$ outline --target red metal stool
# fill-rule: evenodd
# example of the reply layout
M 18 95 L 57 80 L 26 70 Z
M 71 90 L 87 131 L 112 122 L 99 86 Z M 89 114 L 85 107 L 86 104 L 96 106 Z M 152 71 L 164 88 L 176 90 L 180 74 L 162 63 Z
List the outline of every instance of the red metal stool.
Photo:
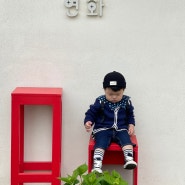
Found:
M 17 87 L 12 93 L 12 113 L 11 118 L 12 122 L 11 139 L 11 185 L 23 185 L 23 183 L 28 183 L 43 182 L 50 183 L 53 185 L 60 185 L 61 181 L 56 178 L 60 176 L 61 162 L 61 144 L 62 106 L 62 88 L 47 88 L 25 87 Z M 52 118 L 52 161 L 45 161 L 39 162 L 41 161 L 36 162 L 32 161 L 24 161 L 24 105 L 47 105 L 52 106 L 53 115 Z
M 123 165 L 124 163 L 124 157 L 123 152 L 121 148 L 118 144 L 114 143 L 111 143 L 111 144 L 107 150 L 106 151 L 104 155 L 103 164 L 119 164 Z M 90 136 L 88 151 L 88 172 L 91 172 L 93 164 L 94 146 L 95 143 L 91 136 Z M 138 165 L 138 144 L 136 135 L 132 135 L 131 138 L 132 142 L 136 145 L 133 150 L 134 154 L 134 159 L 137 163 Z M 133 185 L 137 185 L 138 179 L 138 168 L 136 167 L 133 171 Z

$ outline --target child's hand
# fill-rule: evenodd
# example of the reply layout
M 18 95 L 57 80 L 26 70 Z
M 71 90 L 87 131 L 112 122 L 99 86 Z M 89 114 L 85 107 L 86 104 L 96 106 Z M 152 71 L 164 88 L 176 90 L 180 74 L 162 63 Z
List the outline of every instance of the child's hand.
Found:
M 90 132 L 92 127 L 92 122 L 91 121 L 87 121 L 85 124 L 85 128 L 87 132 Z
M 135 134 L 134 133 L 134 125 L 133 124 L 129 124 L 128 130 L 128 134 L 131 135 Z

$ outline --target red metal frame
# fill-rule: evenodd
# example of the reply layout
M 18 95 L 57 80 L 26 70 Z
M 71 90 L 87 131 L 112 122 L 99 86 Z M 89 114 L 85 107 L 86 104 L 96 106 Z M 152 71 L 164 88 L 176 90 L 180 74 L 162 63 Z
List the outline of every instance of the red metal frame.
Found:
M 12 98 L 11 123 L 12 121 L 11 130 L 11 185 L 24 185 L 22 183 L 49 182 L 53 185 L 60 185 L 61 181 L 57 179 L 61 174 L 61 149 L 62 117 L 62 88 L 48 88 L 26 87 L 17 87 L 11 94 Z M 24 161 L 24 105 L 48 105 L 52 106 L 53 115 L 52 124 L 52 161 L 40 161 L 36 162 L 32 161 Z
M 119 164 L 123 165 L 124 163 L 124 157 L 123 152 L 121 148 L 118 144 L 114 143 L 111 143 L 111 144 L 107 150 L 106 151 L 104 155 L 103 164 Z M 95 143 L 91 136 L 90 136 L 88 151 L 88 172 L 91 172 L 93 165 L 94 146 Z M 133 150 L 134 154 L 134 159 L 137 163 L 138 165 L 138 143 L 136 135 L 132 135 L 131 138 L 132 142 L 136 145 Z M 138 183 L 138 167 L 136 167 L 133 171 L 133 185 L 137 185 Z

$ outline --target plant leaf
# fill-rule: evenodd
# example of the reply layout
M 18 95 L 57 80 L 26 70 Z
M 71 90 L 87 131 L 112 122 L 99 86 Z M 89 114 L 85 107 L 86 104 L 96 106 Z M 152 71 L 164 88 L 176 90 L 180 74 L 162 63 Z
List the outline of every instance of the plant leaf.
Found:
M 84 164 L 80 165 L 75 171 L 74 169 L 74 173 L 75 173 L 81 176 L 86 172 L 87 172 L 88 167 L 87 166 L 86 164 Z

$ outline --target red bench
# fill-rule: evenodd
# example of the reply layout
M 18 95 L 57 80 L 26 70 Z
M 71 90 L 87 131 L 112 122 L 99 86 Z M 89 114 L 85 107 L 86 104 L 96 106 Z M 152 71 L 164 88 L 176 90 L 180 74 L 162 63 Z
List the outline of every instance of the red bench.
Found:
M 124 157 L 123 152 L 121 148 L 118 144 L 114 143 L 111 143 L 111 144 L 107 150 L 105 151 L 104 158 L 102 163 L 105 164 L 110 164 L 123 165 L 124 163 Z M 93 165 L 93 163 L 94 147 L 95 143 L 91 136 L 90 136 L 88 151 L 88 172 L 91 172 Z M 138 143 L 136 135 L 132 135 L 134 136 L 131 136 L 132 143 L 136 144 L 135 145 L 133 151 L 134 155 L 134 159 L 137 164 L 138 164 Z M 133 185 L 137 185 L 138 179 L 138 167 L 136 167 L 133 171 Z

